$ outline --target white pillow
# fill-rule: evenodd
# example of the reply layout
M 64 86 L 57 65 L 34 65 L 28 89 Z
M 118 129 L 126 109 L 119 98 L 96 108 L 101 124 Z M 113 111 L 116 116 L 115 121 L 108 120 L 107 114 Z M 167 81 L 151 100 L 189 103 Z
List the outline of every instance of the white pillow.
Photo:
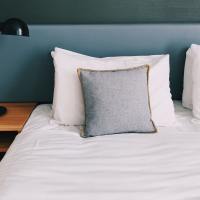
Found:
M 186 57 L 184 73 L 183 93 L 182 98 L 182 103 L 184 107 L 191 109 L 193 109 L 193 88 L 194 90 L 193 83 L 193 70 L 196 69 L 197 65 L 196 61 L 195 61 L 200 55 L 200 45 L 192 44 L 190 48 L 188 49 L 186 53 Z
M 56 52 L 60 53 L 58 52 L 63 53 L 64 53 L 68 55 L 74 55 L 83 56 L 87 56 L 76 52 L 75 52 L 60 48 L 56 47 L 55 47 L 54 51 L 51 52 L 51 55 L 53 59 L 54 57 L 54 53 Z
M 188 108 L 191 108 L 193 112 L 193 116 L 199 119 L 200 119 L 200 74 L 200 45 L 192 44 L 188 51 L 187 52 L 186 62 L 184 76 L 184 82 L 183 101 L 183 105 Z
M 85 119 L 84 108 L 84 104 L 83 100 L 81 87 L 80 82 L 77 75 L 77 68 L 86 68 L 102 70 L 119 69 L 123 69 L 141 65 L 148 64 L 151 66 L 149 74 L 149 86 L 150 102 L 152 114 L 152 118 L 154 122 L 157 126 L 168 126 L 172 124 L 175 120 L 174 109 L 169 86 L 169 55 L 138 56 L 120 57 L 116 57 L 96 58 L 83 55 L 73 52 L 57 48 L 52 53 L 55 69 L 55 83 L 53 105 L 53 116 L 55 120 L 62 124 L 69 125 L 83 125 Z
M 193 82 L 192 87 L 193 90 L 192 95 L 192 101 L 193 107 L 192 112 L 193 110 L 193 116 L 198 119 L 200 119 L 200 49 L 199 52 L 195 59 L 194 59 L 193 63 L 194 65 L 192 69 L 192 81 L 193 79 L 192 84 Z
M 190 48 L 187 50 L 186 55 L 185 65 L 184 72 L 183 90 L 182 101 L 182 105 L 187 108 L 192 109 L 193 105 L 192 100 L 193 89 L 192 70 L 194 66 L 194 61 L 197 55 L 196 52 L 198 51 L 198 47 L 200 50 L 200 46 L 199 48 L 198 45 L 192 44 Z
M 182 105 L 186 108 L 192 109 L 192 70 L 193 62 L 193 58 L 191 50 L 191 48 L 189 48 L 186 53 L 186 57 L 185 64 L 184 73 L 183 88 L 182 101 Z

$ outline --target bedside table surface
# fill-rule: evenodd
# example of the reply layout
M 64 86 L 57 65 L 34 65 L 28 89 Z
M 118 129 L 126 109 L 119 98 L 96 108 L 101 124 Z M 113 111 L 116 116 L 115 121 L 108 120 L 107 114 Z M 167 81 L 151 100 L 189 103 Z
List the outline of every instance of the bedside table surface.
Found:
M 1 116 L 0 117 L 0 131 L 14 131 L 19 132 L 21 131 L 30 115 L 36 106 L 36 103 L 0 103 L 0 106 L 4 106 L 7 108 L 7 112 L 5 115 Z

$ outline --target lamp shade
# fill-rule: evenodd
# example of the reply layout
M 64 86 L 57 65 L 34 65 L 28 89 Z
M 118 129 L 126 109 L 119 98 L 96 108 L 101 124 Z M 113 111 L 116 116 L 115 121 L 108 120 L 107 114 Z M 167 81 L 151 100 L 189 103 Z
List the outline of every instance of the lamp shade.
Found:
M 5 21 L 5 22 L 1 24 L 1 33 L 3 34 L 12 35 L 25 36 L 29 36 L 29 30 L 27 24 L 23 21 L 19 19 L 15 18 L 11 18 Z

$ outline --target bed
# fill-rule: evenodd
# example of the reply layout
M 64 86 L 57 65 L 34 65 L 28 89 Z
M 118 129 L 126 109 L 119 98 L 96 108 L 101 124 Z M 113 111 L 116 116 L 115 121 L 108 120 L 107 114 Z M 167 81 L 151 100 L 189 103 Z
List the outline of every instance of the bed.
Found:
M 20 135 L 18 135 L 0 165 L 0 198 L 1 200 L 50 199 L 85 199 L 89 200 L 96 199 L 138 199 L 142 200 L 151 199 L 173 200 L 200 199 L 200 153 L 200 144 L 200 123 L 193 118 L 191 113 L 188 109 L 184 109 L 179 101 L 175 101 L 176 116 L 177 120 L 173 126 L 169 127 L 159 127 L 158 134 L 123 134 L 84 139 L 79 136 L 80 132 L 80 127 L 70 127 L 58 125 L 51 117 L 52 114 L 51 105 L 41 105 L 36 108 Z
M 0 37 L 0 63 L 1 67 L 0 80 L 0 101 L 9 102 L 37 102 L 44 103 L 35 109 L 23 130 L 16 138 L 0 164 L 0 200 L 77 200 L 120 200 L 124 199 L 131 200 L 150 200 L 154 199 L 171 200 L 200 200 L 200 122 L 192 117 L 192 112 L 182 107 L 181 101 L 183 85 L 183 75 L 186 49 L 193 43 L 200 43 L 200 24 L 131 24 L 129 25 L 30 25 L 31 38 Z M 52 119 L 52 110 L 51 106 L 54 80 L 54 67 L 49 53 L 57 45 L 64 48 L 97 57 L 110 56 L 161 54 L 170 54 L 171 62 L 170 81 L 172 94 L 175 106 L 177 120 L 173 126 L 163 127 L 158 127 L 158 134 L 119 134 L 85 139 L 80 137 L 80 126 L 61 126 Z

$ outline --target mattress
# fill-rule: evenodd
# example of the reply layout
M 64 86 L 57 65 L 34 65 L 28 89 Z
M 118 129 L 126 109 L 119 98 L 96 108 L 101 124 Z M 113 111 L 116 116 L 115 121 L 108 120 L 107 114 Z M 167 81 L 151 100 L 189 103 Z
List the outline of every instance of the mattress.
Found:
M 0 200 L 110 200 L 153 200 L 157 199 L 166 200 L 200 200 L 200 125 L 199 121 L 192 118 L 191 111 L 183 108 L 180 102 L 175 102 L 176 118 L 176 123 L 170 127 L 158 127 L 158 133 L 154 134 L 122 134 L 96 137 L 86 139 L 79 137 L 80 127 L 72 127 L 62 126 L 52 120 L 51 105 L 40 105 L 35 109 L 21 134 L 18 135 L 0 164 Z

